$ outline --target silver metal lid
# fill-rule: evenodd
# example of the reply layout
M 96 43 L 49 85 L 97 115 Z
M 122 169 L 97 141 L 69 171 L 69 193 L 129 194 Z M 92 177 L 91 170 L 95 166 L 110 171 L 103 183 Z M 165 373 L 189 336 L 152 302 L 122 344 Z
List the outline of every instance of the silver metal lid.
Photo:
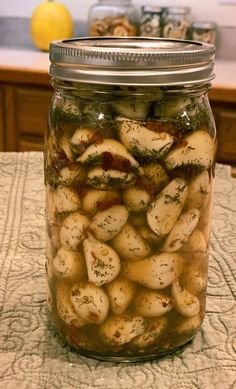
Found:
M 141 9 L 142 13 L 149 13 L 153 14 L 152 13 L 156 14 L 163 13 L 164 9 L 163 7 L 155 6 L 150 6 L 146 5 L 148 6 L 142 6 Z
M 177 6 L 179 7 L 172 6 L 174 7 L 166 7 L 165 9 L 168 13 L 177 14 L 186 14 L 190 13 L 190 7 L 185 7 Z
M 198 29 L 215 30 L 217 27 L 216 23 L 207 21 L 194 21 L 191 26 L 193 28 Z
M 147 38 L 143 37 L 131 38 L 121 38 L 107 37 L 105 38 L 79 38 L 52 42 L 50 46 L 50 75 L 61 80 L 75 81 L 89 83 L 120 85 L 180 85 L 207 82 L 214 78 L 213 70 L 215 49 L 214 45 L 200 42 L 159 38 Z

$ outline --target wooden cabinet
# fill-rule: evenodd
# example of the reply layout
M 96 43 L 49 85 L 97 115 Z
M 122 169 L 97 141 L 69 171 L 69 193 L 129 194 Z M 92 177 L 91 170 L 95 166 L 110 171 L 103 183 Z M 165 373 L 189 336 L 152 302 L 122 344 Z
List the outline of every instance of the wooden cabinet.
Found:
M 52 95 L 52 89 L 49 85 L 49 77 L 45 74 L 41 75 L 35 74 L 28 78 L 26 73 L 15 72 L 10 74 L 0 73 L 0 88 L 0 150 L 5 151 L 39 151 L 43 150 L 44 136 L 45 129 L 47 125 L 48 110 Z M 230 164 L 236 166 L 236 90 L 232 90 L 212 88 L 209 95 L 212 108 L 216 123 L 218 138 L 218 142 L 217 161 Z
M 5 97 L 4 101 L 5 105 L 5 126 L 6 130 L 5 141 L 5 146 L 7 151 L 36 151 L 43 150 L 44 134 L 47 124 L 48 110 L 52 94 L 50 88 L 35 86 L 23 86 L 9 85 L 10 84 L 4 86 L 4 93 Z
M 212 103 L 213 113 L 215 118 L 216 124 L 218 141 L 217 156 L 217 161 L 220 162 L 236 165 L 236 104 L 219 102 L 220 103 Z
M 4 151 L 5 149 L 5 114 L 4 97 L 4 88 L 0 87 L 0 151 Z

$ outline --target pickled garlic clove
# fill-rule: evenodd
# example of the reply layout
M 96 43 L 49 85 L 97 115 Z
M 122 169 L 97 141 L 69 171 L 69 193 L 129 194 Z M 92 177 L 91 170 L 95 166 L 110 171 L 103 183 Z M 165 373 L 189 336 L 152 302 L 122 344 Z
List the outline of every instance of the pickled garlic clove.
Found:
M 176 278 L 172 284 L 171 292 L 172 290 L 172 295 L 174 299 L 174 306 L 176 310 L 184 316 L 191 317 L 197 315 L 200 311 L 200 303 L 198 298 L 191 293 L 189 292 L 181 286 L 179 280 L 177 279 Z
M 145 330 L 145 322 L 143 318 L 139 316 L 121 315 L 119 316 L 113 316 L 108 318 L 100 327 L 100 332 L 101 336 L 105 342 L 113 346 L 120 346 L 124 344 L 128 343 L 137 336 L 143 334 Z
M 134 299 L 134 305 L 135 313 L 141 316 L 148 317 L 156 317 L 161 316 L 168 312 L 172 310 L 174 303 L 173 298 L 167 296 L 162 293 L 153 290 L 143 289 L 137 293 Z
M 156 343 L 160 337 L 163 333 L 167 326 L 167 319 L 164 317 L 156 317 L 158 318 L 153 318 L 149 319 L 147 325 L 146 323 L 146 328 L 144 333 L 143 334 L 138 336 L 133 339 L 132 344 L 140 348 L 142 348 L 150 346 Z
M 71 291 L 71 286 L 65 282 L 63 281 L 62 281 L 57 284 L 56 293 L 56 299 L 57 311 L 60 318 L 68 325 L 73 325 L 79 328 L 80 327 L 86 324 L 86 321 L 83 319 L 76 313 L 71 301 L 70 297 Z
M 182 257 L 176 253 L 163 253 L 158 255 L 154 255 L 148 258 L 141 260 L 133 262 L 128 262 L 124 263 L 122 270 L 124 275 L 129 279 L 151 289 L 163 289 L 170 285 L 173 281 L 175 279 L 180 275 L 184 261 Z
M 190 209 L 192 210 L 186 212 L 181 215 L 171 231 L 168 236 L 162 248 L 163 250 L 164 251 L 169 252 L 173 252 L 179 250 L 182 246 L 189 238 L 193 231 L 196 227 L 199 221 L 200 216 L 200 212 L 196 209 Z
M 183 168 L 187 166 L 194 166 L 199 168 L 208 169 L 213 164 L 215 155 L 216 148 L 216 144 L 209 134 L 207 132 L 200 130 L 194 132 L 190 135 L 183 138 L 182 144 L 178 145 L 171 150 L 168 154 L 165 159 L 165 164 L 168 170 L 171 170 L 177 168 Z
M 148 115 L 150 106 L 151 104 L 150 102 L 146 102 L 134 100 L 130 102 L 131 101 L 127 101 L 127 99 L 121 99 L 116 101 L 111 105 L 114 107 L 118 114 L 126 117 L 130 119 L 134 119 L 138 120 L 142 119 L 146 119 Z
M 132 186 L 134 187 L 129 188 L 123 192 L 123 200 L 125 205 L 130 211 L 135 212 L 141 212 L 146 210 L 149 204 L 151 196 L 150 195 L 146 190 L 136 186 Z
M 79 104 L 79 100 L 75 98 L 71 98 L 65 97 L 62 99 L 58 100 L 58 108 L 60 108 L 67 114 L 78 116 L 82 113 L 81 112 Z
M 142 168 L 142 173 L 140 179 L 140 183 L 141 187 L 143 185 L 146 190 L 150 193 L 156 193 L 161 190 L 169 183 L 169 179 L 167 174 L 163 167 L 158 163 L 148 163 L 143 165 L 140 169 L 141 170 Z
M 86 172 L 84 168 L 80 165 L 74 165 L 76 166 L 69 167 L 65 166 L 67 167 L 62 168 L 59 174 L 59 181 L 61 185 L 72 186 L 83 182 L 86 176 Z
M 138 230 L 138 232 L 142 237 L 144 240 L 150 244 L 159 245 L 162 241 L 162 237 L 157 236 L 147 225 L 141 225 Z M 133 221 L 132 218 L 131 220 Z
M 191 264 L 187 264 L 184 268 L 181 275 L 181 284 L 185 290 L 186 289 L 189 292 L 195 295 L 196 295 L 206 289 L 207 283 L 207 276 L 206 271 L 202 271 L 204 270 L 199 266 L 195 266 Z
M 88 221 L 87 217 L 83 215 L 78 212 L 73 212 L 66 217 L 62 223 L 61 229 L 60 232 L 60 238 L 62 246 L 70 250 L 72 250 L 76 251 L 84 236 L 85 229 L 88 227 Z
M 109 300 L 106 294 L 103 289 L 91 283 L 87 283 L 85 284 L 76 284 L 72 286 L 71 293 L 71 298 L 72 304 L 76 313 L 83 319 L 89 323 L 101 324 L 105 320 L 108 313 L 109 305 Z
M 46 209 L 45 213 L 46 219 L 49 224 L 53 224 L 56 223 L 56 209 L 54 201 L 54 192 L 55 191 L 51 190 L 50 186 L 46 185 L 45 189 L 46 199 Z
M 146 213 L 144 212 L 142 213 L 134 213 L 130 214 L 130 221 L 131 221 L 133 226 L 135 226 L 135 228 L 140 228 L 140 227 L 145 225 L 146 221 Z
M 83 248 L 86 261 L 88 276 L 89 281 L 98 286 L 102 286 L 102 285 L 112 281 L 117 276 L 120 271 L 121 266 L 119 257 L 115 251 L 108 245 L 97 240 L 93 238 L 91 234 L 88 234 L 90 238 L 83 240 Z
M 113 239 L 121 230 L 127 221 L 128 217 L 129 217 L 129 213 L 126 208 L 122 205 L 115 205 L 105 210 L 96 213 L 91 220 L 90 224 L 90 228 L 93 233 L 98 240 L 105 241 Z
M 91 144 L 77 160 L 78 161 L 85 164 L 91 164 L 102 161 L 103 155 L 103 153 L 109 153 L 113 156 L 116 156 L 124 159 L 129 161 L 132 168 L 138 168 L 139 164 L 138 163 L 121 143 L 115 140 L 111 139 L 105 139 L 99 143 L 95 143 Z
M 189 111 L 189 107 L 190 107 L 192 103 L 190 99 L 188 98 L 174 98 L 164 101 L 162 101 L 156 104 L 154 110 L 154 115 L 157 117 L 175 117 L 179 115 L 184 111 Z
M 53 193 L 53 199 L 56 211 L 60 213 L 63 212 L 69 212 L 76 211 L 80 206 L 80 200 L 79 196 L 76 191 L 71 188 L 63 186 L 64 187 L 58 187 Z
M 54 274 L 59 278 L 76 279 L 78 280 L 83 278 L 85 276 L 86 272 L 85 262 L 83 257 L 82 256 L 79 252 L 72 251 L 67 249 L 63 247 L 61 247 L 58 252 L 56 256 L 54 257 L 52 262 L 53 270 Z
M 108 284 L 105 285 L 105 289 L 108 296 L 109 296 L 110 306 L 111 311 L 115 314 L 119 315 L 123 313 L 128 307 L 132 300 L 134 296 L 136 291 L 136 287 L 134 283 L 127 279 L 123 277 L 117 277 L 117 278 Z
M 82 146 L 88 147 L 86 146 L 92 141 L 93 137 L 96 132 L 94 129 L 84 128 L 79 128 L 77 129 L 76 129 L 72 137 L 70 143 L 71 141 L 72 146 L 78 146 L 82 148 Z M 83 150 L 82 150 L 80 151 L 85 151 Z M 76 148 L 75 149 L 76 151 Z
M 104 208 L 105 209 L 112 205 L 119 204 L 120 204 L 121 200 L 121 197 L 118 191 L 108 191 L 98 190 L 94 189 L 87 192 L 82 199 L 82 208 L 85 213 L 92 214 L 99 210 Z
M 86 181 L 87 184 L 97 189 L 124 189 L 131 186 L 135 183 L 136 179 L 136 175 L 133 173 L 127 173 L 115 170 L 107 170 L 107 171 L 99 167 L 96 167 L 91 169 L 88 173 Z
M 163 156 L 171 147 L 173 143 L 173 138 L 169 133 L 163 132 L 158 133 L 150 130 L 145 127 L 139 123 L 119 116 L 118 120 L 120 123 L 119 134 L 121 142 L 135 155 L 151 159 L 157 159 Z
M 186 181 L 181 178 L 175 178 L 159 193 L 156 199 L 150 205 L 147 212 L 147 221 L 151 229 L 157 236 L 162 237 L 168 234 L 172 229 L 178 219 L 183 207 L 188 192 L 187 185 Z
M 71 147 L 70 140 L 65 136 L 63 136 L 60 140 L 59 144 L 60 150 L 61 148 L 64 152 L 66 156 L 69 161 L 73 161 L 73 153 Z
M 188 240 L 185 244 L 183 248 L 184 251 L 197 252 L 206 252 L 207 248 L 207 244 L 206 239 L 203 233 L 200 229 L 196 228 L 191 235 Z
M 112 241 L 111 243 L 114 248 L 119 254 L 122 257 L 127 260 L 136 261 L 146 257 L 150 254 L 150 248 L 147 244 L 130 223 L 127 223 L 116 237 Z
M 205 170 L 199 174 L 190 181 L 188 187 L 188 195 L 186 199 L 185 206 L 184 204 L 185 209 L 200 208 L 203 206 L 207 199 L 209 195 L 210 191 L 210 180 L 208 171 Z
M 197 315 L 190 318 L 184 319 L 177 327 L 176 325 L 175 331 L 179 334 L 184 334 L 194 332 L 198 330 L 201 325 L 202 321 L 202 318 L 200 314 Z

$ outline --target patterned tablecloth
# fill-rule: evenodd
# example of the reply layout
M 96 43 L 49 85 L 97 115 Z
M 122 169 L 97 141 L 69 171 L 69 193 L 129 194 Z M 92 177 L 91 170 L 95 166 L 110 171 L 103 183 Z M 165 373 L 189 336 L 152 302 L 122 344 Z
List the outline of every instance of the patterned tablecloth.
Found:
M 236 267 L 236 180 L 231 178 L 229 167 L 217 165 L 213 213 L 211 248 L 207 308 L 207 312 L 202 329 L 189 346 L 182 352 L 161 360 L 142 363 L 124 364 L 97 361 L 74 354 L 56 335 L 47 320 L 46 301 L 46 284 L 44 266 L 44 236 L 45 230 L 44 213 L 43 158 L 42 153 L 0 153 L 0 307 L 0 388 L 9 389 L 74 389 L 96 388 L 107 389 L 127 389 L 131 388 L 154 389 L 236 389 L 236 285 L 235 281 Z

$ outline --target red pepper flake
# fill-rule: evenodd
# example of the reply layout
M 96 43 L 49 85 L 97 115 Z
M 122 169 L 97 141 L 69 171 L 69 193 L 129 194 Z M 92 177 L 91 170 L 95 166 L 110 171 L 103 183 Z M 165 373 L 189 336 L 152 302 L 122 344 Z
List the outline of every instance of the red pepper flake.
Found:
M 78 144 L 73 146 L 77 154 L 78 152 L 79 156 L 81 154 L 86 150 L 87 144 L 85 141 L 82 141 Z
M 104 152 L 102 156 L 102 168 L 106 171 L 110 169 L 112 169 L 113 156 L 112 155 L 110 152 Z
M 163 300 L 162 305 L 164 308 L 168 306 L 168 303 L 164 301 Z
M 179 240 L 180 239 L 176 239 L 172 241 L 171 242 L 169 245 L 170 247 L 174 247 Z
M 94 143 L 99 144 L 103 142 L 103 137 L 101 133 L 99 132 L 101 131 L 96 131 L 92 136 L 90 140 L 90 143 Z
M 97 261 L 97 257 L 96 254 L 92 251 L 91 250 L 91 254 L 95 261 L 96 259 Z
M 88 317 L 91 321 L 95 321 L 95 322 L 99 319 L 99 315 L 97 313 L 93 312 L 89 312 Z
M 174 133 L 176 130 L 173 124 L 171 123 L 165 123 L 161 121 L 147 121 L 144 126 L 150 130 L 155 132 L 158 133 L 166 132 L 170 133 Z
M 187 141 L 184 139 L 178 139 L 180 138 L 175 137 L 175 144 L 176 146 L 174 147 L 178 148 L 185 147 L 188 145 L 188 141 Z
M 153 195 L 155 193 L 156 189 L 155 185 L 151 182 L 145 177 L 141 176 L 140 175 L 137 179 L 137 184 L 144 189 L 151 195 Z
M 114 334 L 115 339 L 116 338 L 120 338 L 121 336 L 121 334 L 117 329 L 115 333 Z
M 109 152 L 104 152 L 102 155 L 102 167 L 105 171 L 114 169 L 119 171 L 129 173 L 131 170 L 131 163 L 128 159 L 116 156 L 114 156 Z
M 101 211 L 105 210 L 111 207 L 111 206 L 118 205 L 122 202 L 121 201 L 119 197 L 115 197 L 113 198 L 101 201 L 97 201 L 96 204 L 97 209 Z

